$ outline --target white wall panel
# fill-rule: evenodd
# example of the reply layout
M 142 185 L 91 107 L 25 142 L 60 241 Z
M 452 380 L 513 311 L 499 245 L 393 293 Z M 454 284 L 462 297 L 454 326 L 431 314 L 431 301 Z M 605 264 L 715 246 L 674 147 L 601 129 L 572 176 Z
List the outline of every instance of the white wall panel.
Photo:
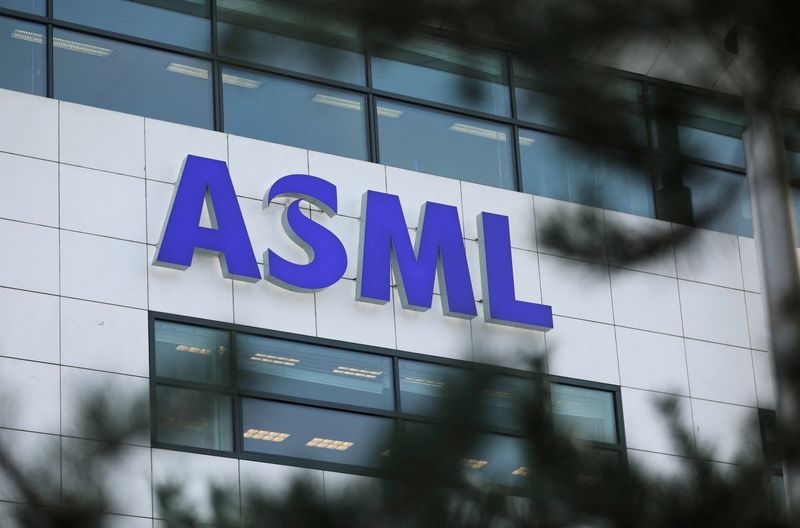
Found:
M 0 427 L 4 427 L 45 433 L 60 434 L 59 408 L 59 367 L 55 365 L 5 358 L 0 358 L 0 393 L 3 397 L 0 401 Z
M 627 446 L 631 448 L 668 454 L 683 454 L 673 439 L 670 424 L 667 417 L 660 410 L 660 406 L 674 397 L 678 421 L 688 433 L 692 435 L 693 427 L 692 415 L 689 398 L 672 396 L 654 392 L 645 391 L 622 387 L 622 403 L 624 415 Z
M 616 327 L 616 336 L 619 359 L 621 385 L 631 387 L 681 395 L 689 395 L 689 387 L 683 338 L 638 330 Z
M 593 260 L 604 263 L 608 261 L 603 241 L 605 236 L 603 210 L 582 205 L 538 196 L 534 196 L 534 206 L 537 236 L 537 247 L 540 252 L 554 255 L 569 256 L 580 259 Z M 569 230 L 570 235 L 574 235 L 580 249 L 599 247 L 601 250 L 598 255 L 587 255 L 585 251 L 571 252 L 549 245 L 543 235 L 549 230 L 557 229 L 559 233 L 567 233 L 567 231 L 560 230 L 565 222 L 580 222 L 589 225 L 592 230 L 592 235 L 587 237 L 574 230 Z
M 60 167 L 60 212 L 61 228 L 140 242 L 146 242 L 145 181 L 142 179 L 66 165 Z
M 641 272 L 611 268 L 611 287 L 615 322 L 620 325 L 676 335 L 682 335 L 682 326 L 677 279 Z
M 741 263 L 743 276 L 744 289 L 749 291 L 761 293 L 761 281 L 756 249 L 756 244 L 754 239 L 745 237 L 738 237 Z
M 689 237 L 676 246 L 676 254 L 678 278 L 733 288 L 743 289 L 742 272 L 739 255 L 738 236 L 702 229 L 680 228 L 689 230 Z
M 475 361 L 525 370 L 531 369 L 533 359 L 545 359 L 545 332 L 536 331 L 526 328 L 522 328 L 485 322 L 483 310 L 486 304 L 478 303 L 478 316 L 471 320 L 472 342 L 474 357 Z
M 59 300 L 57 296 L 40 294 L 19 290 L 0 288 L 0 355 L 10 357 L 55 363 L 59 362 Z
M 554 328 L 546 334 L 548 365 L 550 374 L 619 385 L 619 372 L 617 364 L 617 355 L 614 331 L 614 326 L 563 317 L 554 317 Z
M 61 231 L 61 294 L 65 296 L 115 304 L 137 308 L 147 308 L 147 245 L 87 234 Z
M 357 218 L 361 217 L 362 197 L 369 189 L 386 193 L 386 179 L 384 166 L 362 161 L 311 151 L 309 151 L 309 174 L 323 178 L 337 186 L 338 202 L 338 214 Z
M 229 167 L 237 195 L 254 199 L 262 200 L 273 183 L 278 179 L 289 174 L 308 174 L 308 154 L 307 150 L 237 136 L 228 135 Z M 290 200 L 286 198 L 276 198 L 277 202 L 285 204 Z M 315 176 L 324 177 L 320 173 Z
M 147 413 L 149 408 L 149 379 L 71 367 L 61 367 L 61 414 L 62 434 L 89 439 L 97 439 L 93 429 L 83 420 L 87 406 L 104 400 L 113 416 L 124 421 L 137 404 Z M 133 445 L 150 446 L 149 430 L 140 433 L 126 440 Z
M 60 459 L 60 449 L 61 439 L 56 435 L 36 433 L 6 429 L 0 429 L 0 448 L 23 477 L 25 483 L 32 486 L 35 491 L 47 505 L 59 505 L 61 501 L 61 469 L 58 463 L 52 463 Z M 21 492 L 13 479 L 9 478 L 7 472 L 3 471 L 0 474 L 0 500 L 22 502 L 26 501 L 25 495 Z M 7 526 L 0 515 L 0 526 Z
M 685 343 L 691 393 L 692 397 L 706 399 L 751 406 L 756 406 L 756 393 L 753 370 L 751 351 L 748 349 L 686 339 Z
M 745 292 L 745 297 L 751 345 L 752 348 L 766 351 L 770 349 L 769 336 L 765 311 L 764 301 L 761 294 Z
M 159 486 L 170 485 L 179 485 L 183 493 L 182 497 L 187 505 L 192 506 L 203 522 L 211 521 L 212 508 L 211 493 L 213 486 L 217 486 L 237 496 L 239 492 L 239 476 L 238 463 L 236 459 L 154 449 L 152 453 L 154 495 Z M 157 501 L 154 500 L 154 517 L 162 517 Z
M 651 273 L 676 277 L 675 253 L 672 243 L 665 244 L 662 251 L 650 258 L 637 261 L 627 261 L 620 252 L 631 249 L 626 245 L 621 248 L 619 242 L 612 240 L 615 231 L 635 242 L 643 242 L 649 239 L 670 240 L 672 236 L 672 227 L 670 223 L 663 221 L 604 209 L 604 217 L 610 264 L 624 268 Z
M 149 376 L 149 348 L 147 311 L 67 298 L 61 298 L 61 363 L 66 365 L 145 377 Z
M 192 155 L 219 160 L 227 163 L 228 158 L 226 134 L 218 132 L 150 119 L 145 119 L 146 178 L 174 184 L 178 179 L 187 156 Z
M 692 399 L 692 409 L 696 431 L 696 440 L 699 448 L 710 450 L 710 459 L 722 462 L 736 462 L 740 454 L 749 457 L 761 457 L 761 445 L 757 409 L 746 407 L 702 400 Z
M 0 259 L 0 286 L 4 286 L 55 294 L 59 292 L 59 233 L 57 229 L 4 220 L 0 220 L 0 245 L 4 250 L 5 258 Z
M 321 337 L 390 348 L 396 348 L 394 313 L 392 301 L 382 305 L 355 301 L 356 295 L 356 281 L 343 279 L 322 291 L 315 293 L 317 312 L 317 335 Z
M 234 322 L 238 324 L 314 336 L 316 331 L 315 297 L 313 293 L 293 292 L 266 281 L 260 281 L 256 284 L 234 281 L 233 286 Z
M 232 280 L 223 277 L 221 265 L 217 256 L 195 253 L 191 266 L 186 271 L 152 265 L 156 252 L 154 246 L 148 246 L 148 290 L 150 310 L 209 319 L 224 322 L 233 322 L 233 303 Z
M 551 305 L 555 314 L 601 322 L 613 323 L 613 315 L 608 266 L 565 258 L 541 254 L 539 260 L 543 303 Z
M 0 113 L 3 117 L 3 127 L 0 127 L 0 151 L 12 153 L 55 161 L 58 161 L 58 111 L 59 101 L 3 89 L 0 93 Z
M 488 212 L 503 215 L 509 217 L 509 230 L 512 247 L 533 251 L 537 250 L 535 220 L 533 208 L 533 199 L 531 195 L 462 181 L 461 186 L 465 239 L 478 240 L 477 215 L 483 212 Z
M 688 468 L 689 459 L 680 456 L 670 455 L 633 449 L 627 449 L 629 464 L 635 468 L 639 469 L 644 474 L 654 478 L 663 478 L 667 479 L 678 478 L 682 478 L 685 474 Z
M 60 161 L 63 163 L 134 176 L 145 177 L 144 118 L 60 101 L 59 137 Z
M 301 482 L 307 485 L 322 498 L 324 492 L 323 471 L 277 464 L 240 460 L 239 462 L 241 491 L 243 502 L 250 495 L 263 495 L 275 497 L 282 497 L 290 490 L 293 484 Z
M 397 332 L 397 349 L 425 354 L 433 356 L 473 361 L 473 355 L 470 323 L 468 319 L 443 315 L 441 298 L 438 294 L 433 296 L 431 308 L 425 312 L 402 308 L 398 292 L 394 288 L 393 293 L 395 308 L 395 321 Z
M 0 218 L 4 218 L 56 227 L 58 226 L 59 196 L 58 183 L 58 164 L 56 163 L 22 156 L 0 153 Z
M 428 201 L 453 206 L 458 209 L 462 234 L 464 233 L 464 224 L 461 203 L 461 186 L 458 180 L 444 178 L 400 168 L 386 166 L 386 184 L 388 193 L 399 196 L 407 226 L 411 228 L 419 228 L 421 208 Z
M 682 314 L 684 325 L 684 336 L 691 338 L 744 347 L 750 347 L 747 317 L 743 292 L 726 288 L 685 281 L 679 281 Z

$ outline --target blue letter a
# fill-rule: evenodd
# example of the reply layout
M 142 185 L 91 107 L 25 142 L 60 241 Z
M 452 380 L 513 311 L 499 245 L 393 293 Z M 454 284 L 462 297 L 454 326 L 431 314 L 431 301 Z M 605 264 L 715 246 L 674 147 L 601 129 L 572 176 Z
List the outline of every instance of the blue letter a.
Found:
M 183 270 L 191 265 L 195 249 L 219 255 L 221 266 L 225 277 L 255 282 L 261 278 L 255 257 L 227 167 L 225 162 L 189 155 L 186 160 L 174 196 L 170 212 L 154 264 Z M 207 228 L 199 225 L 204 202 L 207 206 L 212 228 Z
M 477 315 L 457 208 L 429 201 L 423 206 L 416 241 L 416 249 L 412 248 L 411 242 L 398 196 L 368 190 L 362 202 L 362 229 L 360 249 L 360 261 L 357 290 L 359 300 L 385 304 L 390 298 L 390 271 L 393 267 L 403 307 L 423 311 L 431 308 L 435 276 L 438 272 L 444 314 L 458 317 L 471 318 Z

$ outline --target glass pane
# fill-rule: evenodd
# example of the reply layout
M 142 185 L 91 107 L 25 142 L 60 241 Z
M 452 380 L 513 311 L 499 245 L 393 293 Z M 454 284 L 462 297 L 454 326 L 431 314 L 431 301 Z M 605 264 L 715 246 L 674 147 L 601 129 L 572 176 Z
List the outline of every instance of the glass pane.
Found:
M 575 98 L 580 98 L 580 93 L 564 93 L 564 83 L 569 81 L 560 78 L 554 82 L 515 63 L 515 90 L 518 118 L 537 124 L 569 131 L 579 130 L 575 123 L 570 121 L 570 116 L 574 115 L 580 119 L 580 123 L 587 123 L 586 118 L 597 108 Z M 613 110 L 616 119 L 625 121 L 625 129 L 630 131 L 630 136 L 636 144 L 643 145 L 647 142 L 647 137 L 643 106 L 642 83 L 624 79 L 610 78 L 602 78 L 592 89 L 607 105 L 603 113 Z M 601 95 L 596 92 L 603 89 Z
M 503 435 L 488 434 L 479 436 L 478 440 L 475 445 L 469 448 L 464 463 L 467 471 L 474 472 L 480 477 L 488 479 L 498 484 L 513 485 L 521 485 L 529 470 L 524 461 L 524 445 L 521 439 Z
M 218 0 L 220 52 L 227 55 L 270 66 L 312 75 L 328 77 L 341 81 L 356 84 L 365 84 L 365 62 L 358 33 L 355 24 L 314 13 L 285 2 L 247 0 Z
M 359 159 L 368 159 L 365 107 L 365 98 L 357 94 L 292 80 L 224 67 L 222 79 L 226 132 L 273 142 Z
M 149 40 L 164 42 L 173 45 L 206 51 L 210 51 L 210 23 L 207 17 L 207 9 L 206 0 L 163 0 L 158 2 L 135 0 L 54 0 L 54 18 Z
M 611 443 L 617 443 L 617 437 L 613 393 L 605 391 L 558 384 L 551 384 L 552 409 L 556 426 L 564 433 L 579 439 Z
M 211 384 L 226 385 L 230 383 L 230 350 L 229 335 L 227 331 L 162 321 L 155 321 L 155 338 L 156 372 L 157 376 Z
M 45 27 L 39 25 L 0 16 L 0 87 L 42 96 L 46 94 L 46 51 L 44 43 Z
M 523 191 L 542 196 L 644 216 L 654 217 L 655 213 L 652 186 L 648 173 L 632 154 L 625 151 L 597 146 L 586 146 L 574 140 L 550 134 L 521 129 L 519 136 Z
M 661 102 L 670 104 L 664 108 L 673 110 L 654 122 L 654 138 L 660 148 L 670 149 L 677 145 L 681 153 L 687 156 L 744 168 L 744 151 L 741 136 L 745 126 L 745 118 L 743 112 L 735 106 L 692 95 L 662 91 L 654 91 L 655 113 L 659 112 L 658 107 Z M 669 116 L 676 111 L 681 112 L 677 118 Z
M 239 387 L 271 393 L 310 399 L 391 410 L 394 406 L 391 359 L 386 357 L 251 335 L 237 334 L 239 378 Z
M 205 128 L 213 128 L 212 87 L 209 62 L 180 55 L 57 29 L 54 38 L 54 86 L 56 98 L 87 105 Z
M 228 451 L 233 449 L 232 399 L 230 396 L 159 385 L 156 389 L 156 439 L 160 442 L 185 446 Z
M 747 181 L 744 175 L 690 164 L 681 177 L 673 181 L 660 181 L 657 193 L 659 204 L 659 217 L 666 220 L 744 236 L 753 236 L 752 219 Z M 709 217 L 708 211 L 716 210 L 714 214 Z
M 467 49 L 451 43 L 432 38 L 420 37 L 410 41 L 378 46 L 371 60 L 373 84 L 375 88 L 450 105 L 506 116 L 510 116 L 510 97 L 505 62 L 502 54 L 486 50 Z
M 39 15 L 46 15 L 46 0 L 0 0 L 0 7 L 17 10 Z
M 791 193 L 794 212 L 794 218 L 796 233 L 796 244 L 800 247 L 800 187 L 792 186 L 791 189 Z
M 446 411 L 458 396 L 459 386 L 467 382 L 467 374 L 464 370 L 452 367 L 408 360 L 399 360 L 400 395 L 402 412 L 406 413 L 431 416 Z M 481 400 L 475 411 L 475 418 L 484 425 L 508 429 L 518 429 L 520 426 L 518 414 L 522 403 L 530 390 L 532 382 L 528 379 L 509 376 L 494 376 L 488 383 L 481 396 Z
M 510 127 L 495 124 L 440 111 L 429 110 L 414 106 L 381 100 L 377 105 L 379 139 L 381 163 L 416 171 L 434 174 L 513 190 L 514 182 Z
M 244 451 L 263 453 L 358 466 L 377 466 L 380 462 L 380 456 L 388 447 L 395 423 L 392 419 L 283 403 L 249 399 L 243 399 Z

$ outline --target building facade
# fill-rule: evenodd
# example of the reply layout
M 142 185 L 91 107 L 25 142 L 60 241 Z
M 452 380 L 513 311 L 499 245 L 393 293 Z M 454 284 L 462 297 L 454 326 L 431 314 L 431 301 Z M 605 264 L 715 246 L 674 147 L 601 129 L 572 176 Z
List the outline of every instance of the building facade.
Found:
M 484 98 L 473 100 L 460 93 L 457 49 L 438 37 L 369 53 L 361 48 L 357 30 L 329 21 L 299 22 L 286 7 L 266 12 L 253 1 L 179 2 L 171 10 L 146 2 L 36 1 L 0 0 L 0 116 L 0 240 L 7 253 L 0 263 L 0 387 L 11 411 L 0 415 L 0 440 L 21 460 L 79 449 L 93 437 L 76 418 L 86 398 L 105 393 L 115 400 L 149 399 L 152 433 L 126 446 L 125 464 L 108 480 L 119 494 L 112 513 L 119 526 L 153 526 L 159 517 L 153 490 L 165 482 L 180 481 L 200 509 L 207 508 L 212 483 L 244 493 L 267 482 L 276 487 L 302 473 L 328 494 L 355 480 L 377 477 L 374 455 L 385 432 L 427 414 L 452 373 L 478 365 L 494 368 L 504 379 L 488 404 L 491 430 L 469 467 L 511 481 L 522 470 L 502 399 L 530 374 L 530 357 L 541 358 L 552 381 L 555 416 L 575 434 L 656 472 L 675 472 L 680 458 L 655 403 L 676 396 L 683 420 L 720 466 L 733 463 L 740 450 L 761 451 L 758 411 L 773 409 L 772 377 L 749 208 L 735 103 L 689 90 L 699 107 L 673 130 L 695 170 L 686 180 L 698 208 L 723 188 L 734 188 L 734 207 L 655 260 L 630 265 L 607 256 L 564 255 L 542 243 L 542 228 L 561 214 L 579 213 L 639 233 L 671 234 L 670 207 L 660 198 L 658 177 L 624 163 L 625 157 L 659 147 L 647 103 L 667 83 L 619 72 L 621 114 L 641 123 L 642 137 L 628 145 L 611 142 L 588 153 L 567 148 L 575 139 L 546 111 L 548 95 L 533 78 L 513 72 L 513 60 L 506 50 L 478 50 L 469 62 Z M 388 303 L 363 301 L 364 205 L 370 192 L 398 197 L 409 242 L 422 241 L 424 203 L 441 204 L 454 213 L 476 316 L 452 317 L 453 284 L 436 281 L 427 311 L 408 299 L 409 281 L 393 276 Z M 226 259 L 195 250 L 188 267 L 158 256 L 188 174 L 189 156 L 223 162 L 259 275 L 244 281 Z M 289 262 L 305 265 L 311 257 L 290 234 L 293 196 L 264 197 L 286 175 L 313 175 L 335 186 L 335 214 L 305 198 L 294 211 L 335 235 L 346 255 L 346 265 L 329 285 L 307 291 L 266 277 L 270 251 Z M 511 326 L 488 315 L 481 212 L 507 217 L 515 302 L 552 308 L 552 329 Z M 194 227 L 221 229 L 221 212 L 213 192 Z M 58 505 L 71 473 L 60 466 L 51 473 L 53 503 Z M 0 487 L 0 512 L 21 499 L 10 487 Z M 225 35 L 236 30 L 256 44 L 239 48 Z

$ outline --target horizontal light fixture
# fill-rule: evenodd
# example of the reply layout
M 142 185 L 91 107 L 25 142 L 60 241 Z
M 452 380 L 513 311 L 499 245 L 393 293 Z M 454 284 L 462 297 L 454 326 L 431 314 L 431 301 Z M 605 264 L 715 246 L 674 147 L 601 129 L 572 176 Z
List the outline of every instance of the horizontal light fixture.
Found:
M 520 467 L 512 471 L 512 475 L 519 476 L 528 476 L 529 474 L 529 470 L 528 468 L 524 466 L 520 466 Z
M 263 362 L 288 366 L 294 366 L 300 362 L 300 360 L 293 358 L 282 356 L 273 355 L 260 353 L 257 353 L 250 357 L 251 360 Z
M 113 51 L 112 49 L 60 38 L 54 36 L 53 41 L 53 47 L 99 57 L 108 57 Z
M 440 381 L 423 379 L 419 378 L 409 377 L 405 377 L 401 380 L 411 383 L 423 385 L 432 387 L 436 388 L 440 388 L 444 387 L 447 383 Z
M 488 139 L 504 142 L 507 140 L 506 133 L 480 127 L 478 127 L 461 123 L 455 123 L 448 128 L 451 130 L 457 132 Z
M 44 40 L 42 34 L 40 33 L 33 32 L 20 29 L 14 29 L 11 34 L 11 38 L 37 44 L 43 44 Z
M 489 463 L 488 461 L 479 459 L 465 458 L 462 462 L 464 466 L 470 469 L 480 469 Z
M 536 141 L 532 138 L 524 137 L 519 135 L 518 139 L 520 146 L 529 146 L 531 145 Z
M 315 437 L 304 445 L 311 447 L 335 450 L 340 451 L 344 451 L 354 445 L 354 442 L 342 441 L 329 439 L 319 438 Z
M 249 439 L 267 441 L 280 443 L 282 442 L 291 435 L 288 433 L 283 433 L 254 429 L 249 429 L 243 435 L 245 439 Z
M 191 66 L 173 62 L 169 64 L 166 68 L 166 70 L 171 72 L 190 76 L 203 79 L 208 79 L 209 73 L 206 68 Z
M 361 109 L 361 102 L 356 100 L 352 100 L 344 98 L 323 94 L 317 94 L 312 98 L 312 102 L 346 109 L 360 111 Z
M 208 348 L 197 347 L 188 345 L 178 345 L 175 349 L 182 352 L 188 352 L 203 355 L 211 355 L 212 350 Z
M 404 113 L 400 110 L 398 110 L 381 106 L 377 106 L 377 115 L 381 117 L 394 118 L 398 118 Z
M 343 366 L 339 366 L 333 370 L 334 373 L 359 377 L 374 379 L 381 375 L 383 371 L 375 371 L 355 368 Z
M 223 73 L 222 76 L 222 83 L 237 86 L 249 89 L 256 89 L 261 86 L 262 82 L 252 79 L 229 74 Z

